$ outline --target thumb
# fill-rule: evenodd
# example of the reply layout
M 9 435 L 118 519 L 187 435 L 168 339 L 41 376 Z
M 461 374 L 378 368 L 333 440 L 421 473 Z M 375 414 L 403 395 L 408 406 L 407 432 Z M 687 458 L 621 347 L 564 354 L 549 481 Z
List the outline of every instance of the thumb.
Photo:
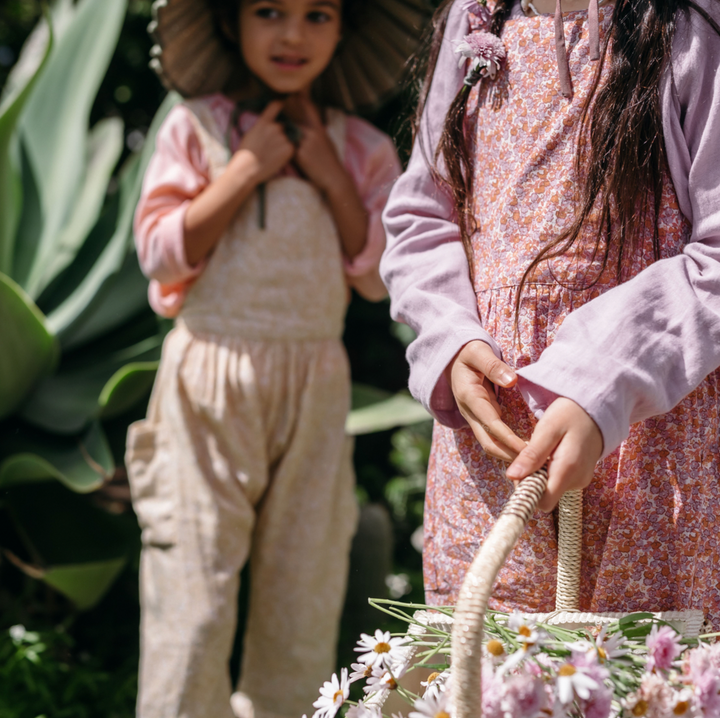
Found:
M 270 124 L 276 119 L 283 107 L 283 102 L 280 100 L 274 100 L 268 104 L 258 118 L 258 124 Z
M 514 481 L 522 480 L 542 467 L 547 461 L 562 439 L 563 432 L 557 425 L 549 426 L 541 421 L 537 425 L 530 440 L 525 447 L 518 455 L 507 469 L 506 474 L 508 478 Z
M 313 102 L 308 98 L 303 96 L 301 99 L 306 124 L 310 127 L 323 127 L 323 121 L 317 108 Z
M 481 341 L 474 344 L 472 348 L 472 365 L 490 381 L 495 384 L 504 388 L 509 388 L 515 385 L 517 381 L 517 376 L 513 370 L 504 362 L 496 356 L 492 349 L 487 343 Z

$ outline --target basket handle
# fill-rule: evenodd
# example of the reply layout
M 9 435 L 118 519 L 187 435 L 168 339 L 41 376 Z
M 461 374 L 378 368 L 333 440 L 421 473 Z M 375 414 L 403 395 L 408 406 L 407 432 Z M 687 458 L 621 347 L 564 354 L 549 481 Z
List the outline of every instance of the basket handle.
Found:
M 456 718 L 478 718 L 482 715 L 481 704 L 481 681 L 482 663 L 481 658 L 484 616 L 497 574 L 534 513 L 547 485 L 547 472 L 544 467 L 519 483 L 475 557 L 461 588 L 454 616 L 452 636 L 452 660 Z M 582 522 L 582 490 L 567 492 L 561 499 L 559 511 L 558 564 L 558 594 L 556 605 L 558 609 L 577 610 L 578 604 L 580 557 Z

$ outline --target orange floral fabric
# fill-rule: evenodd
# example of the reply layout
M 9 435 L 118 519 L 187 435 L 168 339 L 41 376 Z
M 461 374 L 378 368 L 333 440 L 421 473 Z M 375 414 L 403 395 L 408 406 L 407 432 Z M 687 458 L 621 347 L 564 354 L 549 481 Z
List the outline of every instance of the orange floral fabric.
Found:
M 560 95 L 552 16 L 510 18 L 502 34 L 509 58 L 495 82 L 482 83 L 471 92 L 466 127 L 474 142 L 475 166 L 474 212 L 478 228 L 473 238 L 474 281 L 481 321 L 500 346 L 505 361 L 518 368 L 536 361 L 571 311 L 617 284 L 612 255 L 605 272 L 594 252 L 597 224 L 591 220 L 572 253 L 542 264 L 522 293 L 517 333 L 514 324 L 514 307 L 522 275 L 542 247 L 568 225 L 576 202 L 578 179 L 574 164 L 580 115 L 598 66 L 589 59 L 586 11 L 565 14 L 565 33 L 575 97 L 570 101 Z M 717 404 L 720 378 L 715 372 L 669 413 L 633 426 L 629 438 L 599 465 L 584 498 L 584 513 L 581 609 L 596 611 L 668 610 L 703 608 L 711 624 L 720 629 L 720 538 L 715 527 L 720 510 L 720 418 Z M 504 477 L 504 465 L 485 456 L 469 429 L 453 430 L 436 423 L 429 469 L 426 505 L 424 565 L 427 600 L 437 605 L 454 603 L 469 563 L 511 492 L 512 484 Z M 557 542 L 556 516 L 536 514 L 498 578 L 492 605 L 497 609 L 554 610 Z M 661 258 L 679 254 L 690 236 L 690 227 L 680 211 L 672 182 L 666 177 L 658 222 Z M 525 439 L 530 437 L 535 421 L 517 390 L 499 390 L 503 420 Z M 646 225 L 641 244 L 625 264 L 623 280 L 631 277 L 653 262 L 653 217 L 637 218 Z M 601 36 L 608 31 L 613 7 L 600 8 Z

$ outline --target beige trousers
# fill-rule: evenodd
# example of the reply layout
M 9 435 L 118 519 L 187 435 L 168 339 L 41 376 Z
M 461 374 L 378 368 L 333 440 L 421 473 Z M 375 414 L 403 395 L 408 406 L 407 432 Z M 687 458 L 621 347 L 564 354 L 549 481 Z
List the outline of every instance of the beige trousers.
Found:
M 349 545 L 357 523 L 350 444 L 343 431 L 349 398 L 348 363 L 340 340 L 292 341 L 253 341 L 192 333 L 180 323 L 167 338 L 147 420 L 134 423 L 129 430 L 127 461 L 135 509 L 142 529 L 141 588 L 141 661 L 138 718 L 231 718 L 228 661 L 234 639 L 239 572 L 249 559 L 251 580 L 249 615 L 244 645 L 240 690 L 250 698 L 256 718 L 296 718 L 311 712 L 321 684 L 333 673 L 337 630 L 347 577 Z

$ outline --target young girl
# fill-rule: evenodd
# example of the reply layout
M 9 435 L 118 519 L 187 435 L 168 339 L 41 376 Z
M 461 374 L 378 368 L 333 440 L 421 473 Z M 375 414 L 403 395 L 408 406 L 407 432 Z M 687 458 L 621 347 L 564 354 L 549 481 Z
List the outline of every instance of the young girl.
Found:
M 715 0 L 558 0 L 457 2 L 442 5 L 437 23 L 436 51 L 411 162 L 394 189 L 385 212 L 388 245 L 381 269 L 392 299 L 394 317 L 411 325 L 419 335 L 409 349 L 412 391 L 436 416 L 426 500 L 424 568 L 428 602 L 454 603 L 469 562 L 513 489 L 510 480 L 521 480 L 549 460 L 549 485 L 540 507 L 550 512 L 565 490 L 585 487 L 580 609 L 614 611 L 703 609 L 714 630 L 720 629 L 720 412 L 720 149 L 720 4 Z M 493 596 L 496 609 L 554 610 L 557 538 L 553 514 L 537 514 L 501 574 Z
M 158 313 L 177 319 L 166 341 L 146 420 L 129 428 L 127 463 L 136 511 L 143 530 L 141 569 L 141 659 L 138 715 L 142 718 L 226 718 L 232 715 L 228 663 L 235 633 L 239 571 L 249 559 L 252 584 L 239 691 L 232 704 L 242 717 L 277 718 L 310 714 L 318 685 L 334 667 L 334 652 L 356 514 L 350 446 L 343 433 L 349 398 L 349 371 L 341 337 L 350 286 L 372 300 L 385 294 L 376 269 L 386 240 L 379 216 L 400 166 L 391 140 L 366 122 L 313 102 L 311 89 L 332 61 L 344 27 L 341 0 L 246 0 L 216 3 L 211 12 L 202 0 L 170 0 L 159 8 L 157 35 L 182 39 L 163 48 L 160 60 L 166 80 L 185 66 L 203 81 L 196 67 L 217 45 L 234 42 L 239 49 L 236 91 L 189 99 L 171 111 L 159 132 L 136 215 L 135 230 L 140 263 L 151 280 L 150 301 Z M 267 96 L 274 98 L 259 114 L 243 110 Z M 177 33 L 181 17 L 200 18 L 186 33 Z

